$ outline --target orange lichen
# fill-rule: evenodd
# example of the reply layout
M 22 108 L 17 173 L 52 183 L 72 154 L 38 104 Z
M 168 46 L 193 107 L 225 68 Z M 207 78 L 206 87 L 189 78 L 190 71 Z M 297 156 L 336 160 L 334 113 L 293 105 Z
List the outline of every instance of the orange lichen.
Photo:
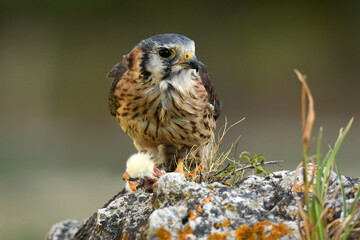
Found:
M 270 221 L 268 221 L 270 220 L 266 221 L 254 223 L 253 228 L 254 232 L 259 236 L 264 236 L 264 229 L 265 227 L 270 225 Z
M 287 227 L 285 223 L 281 222 L 280 222 L 278 226 L 274 224 L 270 224 L 272 225 L 271 231 L 271 235 L 266 239 L 273 240 L 274 240 L 286 235 L 291 234 L 293 234 L 293 232 Z
M 334 215 L 334 210 L 332 209 L 328 209 L 327 212 L 327 218 L 329 222 L 332 222 L 334 220 L 333 213 Z
M 304 192 L 305 190 L 305 182 L 303 181 L 295 185 L 293 185 L 292 190 L 295 192 Z M 317 165 L 315 164 L 309 163 L 307 167 L 307 170 L 310 171 L 310 177 L 313 178 L 314 178 L 314 176 L 317 171 Z M 309 186 L 309 191 L 313 190 L 313 183 L 311 182 Z
M 177 240 L 184 240 L 188 239 L 185 237 L 190 234 L 192 235 L 192 233 L 193 235 L 192 230 L 189 224 L 188 223 L 184 231 L 180 230 L 178 230 L 179 239 L 178 237 Z
M 200 213 L 202 212 L 201 205 L 195 205 L 195 209 L 196 208 L 198 214 L 202 214 Z
M 211 196 L 208 197 L 204 199 L 205 204 L 211 203 L 210 202 L 212 198 Z
M 227 236 L 231 235 L 230 234 L 230 233 L 223 234 L 216 232 L 213 233 L 209 235 L 208 234 L 207 240 L 226 240 Z
M 129 233 L 125 233 L 122 239 L 123 240 L 129 240 Z
M 339 222 L 335 222 L 333 225 L 333 227 L 339 226 L 341 223 L 341 221 L 337 221 Z M 360 240 L 360 239 L 359 238 L 359 240 Z
M 170 232 L 166 231 L 163 227 L 161 227 L 158 229 L 159 230 L 155 232 L 155 234 L 159 239 L 160 240 L 170 240 L 172 236 Z
M 358 190 L 359 186 L 357 186 L 353 188 L 351 192 L 353 194 L 355 194 Z
M 224 220 L 222 226 L 224 229 L 228 229 L 231 223 L 230 224 L 230 220 Z
M 196 217 L 195 213 L 191 210 L 189 212 L 189 220 L 195 221 L 197 217 Z
M 252 228 L 246 225 L 242 225 L 236 230 L 235 234 L 235 238 L 238 240 L 255 240 L 256 235 Z
M 248 239 L 253 240 L 257 239 L 266 240 L 275 240 L 285 235 L 292 234 L 294 233 L 282 222 L 279 223 L 279 225 L 269 223 L 271 222 L 269 221 L 262 221 L 264 222 L 259 222 L 254 224 L 252 228 L 246 225 L 242 225 L 236 230 L 235 235 L 235 236 L 237 240 Z M 271 226 L 271 227 L 266 235 L 264 229 L 267 226 Z
M 221 224 L 217 222 L 217 224 L 216 222 L 214 227 L 218 229 L 219 228 L 221 227 Z

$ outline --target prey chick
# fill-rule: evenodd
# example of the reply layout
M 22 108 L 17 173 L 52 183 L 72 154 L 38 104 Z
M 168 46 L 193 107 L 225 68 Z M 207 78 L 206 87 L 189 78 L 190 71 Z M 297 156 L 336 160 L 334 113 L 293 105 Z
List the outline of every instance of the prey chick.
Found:
M 153 159 L 153 155 L 146 152 L 141 152 L 134 154 L 127 160 L 126 167 L 126 171 L 122 178 L 126 181 L 126 186 L 127 191 L 131 193 L 135 192 L 140 189 L 142 189 L 146 192 L 150 193 L 153 191 L 153 187 L 154 183 L 156 183 L 160 176 L 164 175 L 166 172 L 157 168 L 154 163 L 152 159 Z

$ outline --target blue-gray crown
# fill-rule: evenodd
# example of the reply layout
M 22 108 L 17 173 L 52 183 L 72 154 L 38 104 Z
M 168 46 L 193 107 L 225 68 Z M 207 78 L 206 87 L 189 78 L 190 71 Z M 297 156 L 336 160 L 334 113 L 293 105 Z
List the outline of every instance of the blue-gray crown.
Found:
M 139 45 L 141 47 L 139 48 L 145 49 L 143 48 L 151 49 L 153 46 L 155 44 L 159 46 L 164 46 L 170 44 L 188 45 L 192 43 L 193 41 L 185 36 L 178 34 L 170 33 L 166 33 L 168 34 L 159 34 L 146 39 L 141 41 Z

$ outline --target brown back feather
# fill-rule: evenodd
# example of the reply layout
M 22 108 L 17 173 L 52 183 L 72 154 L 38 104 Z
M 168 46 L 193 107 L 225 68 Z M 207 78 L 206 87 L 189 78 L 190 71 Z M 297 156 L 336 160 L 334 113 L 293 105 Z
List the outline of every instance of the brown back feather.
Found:
M 210 80 L 209 74 L 207 69 L 205 65 L 203 63 L 199 62 L 199 67 L 198 71 L 203 84 L 209 96 L 209 101 L 214 107 L 215 112 L 214 116 L 215 120 L 220 116 L 220 101 L 212 84 Z
M 127 68 L 124 62 L 119 62 L 114 66 L 108 74 L 107 77 L 109 78 L 113 78 L 113 80 L 109 93 L 108 105 L 110 113 L 112 116 L 116 116 L 116 109 L 118 108 L 117 104 L 118 102 L 114 96 L 114 91 L 115 93 L 116 86 L 122 77 L 125 72 L 126 72 Z

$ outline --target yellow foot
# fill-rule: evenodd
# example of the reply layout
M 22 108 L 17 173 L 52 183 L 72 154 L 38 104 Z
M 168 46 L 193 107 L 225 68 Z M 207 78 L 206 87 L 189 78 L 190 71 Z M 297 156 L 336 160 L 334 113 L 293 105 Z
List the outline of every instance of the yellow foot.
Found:
M 194 181 L 200 177 L 201 170 L 201 168 L 202 170 L 201 165 L 198 166 L 193 170 L 191 172 L 189 175 L 189 176 L 192 180 L 193 181 Z
M 185 173 L 183 169 L 183 164 L 184 166 L 183 159 L 181 158 L 179 158 L 177 163 L 177 167 L 174 172 L 180 173 L 185 175 Z

